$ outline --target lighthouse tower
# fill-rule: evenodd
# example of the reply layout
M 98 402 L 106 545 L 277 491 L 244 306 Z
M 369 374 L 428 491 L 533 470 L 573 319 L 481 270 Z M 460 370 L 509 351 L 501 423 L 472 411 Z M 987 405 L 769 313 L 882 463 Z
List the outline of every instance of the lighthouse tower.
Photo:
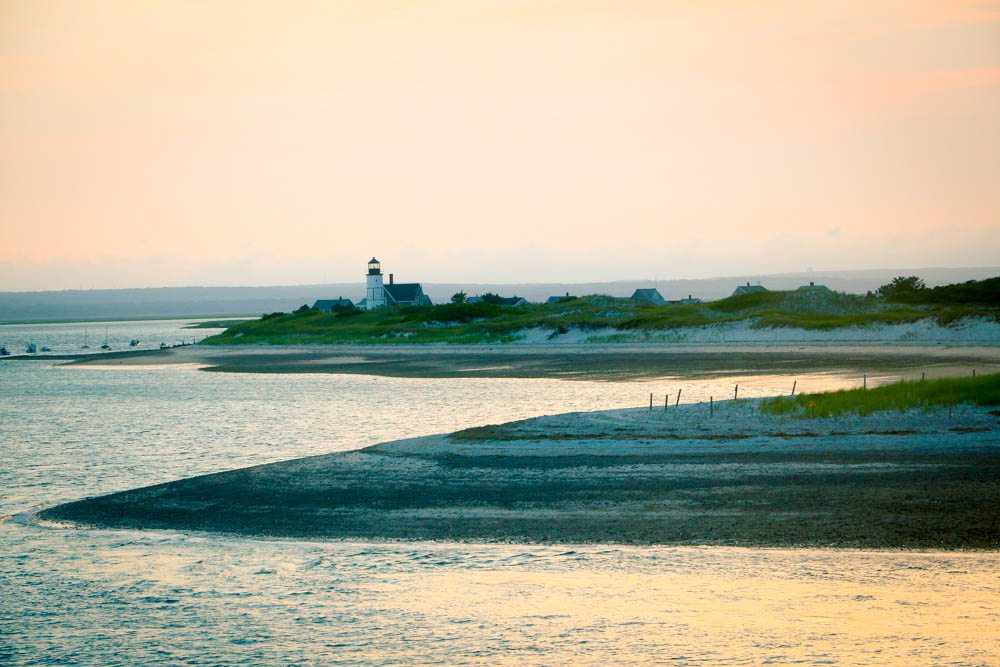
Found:
M 379 261 L 373 257 L 368 264 L 367 280 L 366 303 L 366 309 L 370 310 L 381 307 L 386 305 L 385 295 L 383 287 L 383 278 Z

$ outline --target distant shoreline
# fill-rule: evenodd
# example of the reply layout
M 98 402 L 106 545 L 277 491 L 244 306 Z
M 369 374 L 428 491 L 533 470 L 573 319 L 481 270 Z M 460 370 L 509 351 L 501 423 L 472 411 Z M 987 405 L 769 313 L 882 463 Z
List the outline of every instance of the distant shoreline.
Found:
M 706 405 L 564 414 L 388 443 L 362 449 L 234 470 L 64 504 L 41 512 L 40 519 L 109 528 L 162 529 L 310 539 L 369 539 L 539 543 L 591 543 L 890 549 L 999 549 L 1000 545 L 1000 444 L 997 417 L 984 408 L 897 413 L 815 420 L 761 415 L 754 400 Z
M 211 372 L 266 373 L 327 373 L 419 378 L 548 378 L 570 380 L 625 381 L 674 376 L 704 377 L 715 375 L 815 373 L 822 372 L 890 373 L 905 377 L 919 377 L 923 371 L 933 375 L 963 375 L 975 368 L 982 373 L 1000 371 L 1000 346 L 865 344 L 771 344 L 730 345 L 631 344 L 528 345 L 419 345 L 391 346 L 346 345 L 304 346 L 216 346 L 194 345 L 159 350 L 126 351 L 98 354 L 7 357 L 7 359 L 53 360 L 66 362 L 67 367 L 196 366 Z

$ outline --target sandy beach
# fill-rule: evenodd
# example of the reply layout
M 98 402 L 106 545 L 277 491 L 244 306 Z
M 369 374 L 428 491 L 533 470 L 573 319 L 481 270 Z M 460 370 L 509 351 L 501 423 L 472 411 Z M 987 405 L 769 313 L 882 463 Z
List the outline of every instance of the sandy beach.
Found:
M 802 419 L 761 414 L 755 400 L 674 407 L 563 414 L 378 445 L 361 450 L 307 458 L 198 477 L 66 504 L 41 512 L 43 519 L 107 527 L 175 529 L 269 536 L 330 539 L 451 540 L 550 543 L 690 544 L 888 548 L 997 549 L 1000 543 L 1000 424 L 996 411 L 970 407 L 926 412 L 888 413 L 832 419 Z

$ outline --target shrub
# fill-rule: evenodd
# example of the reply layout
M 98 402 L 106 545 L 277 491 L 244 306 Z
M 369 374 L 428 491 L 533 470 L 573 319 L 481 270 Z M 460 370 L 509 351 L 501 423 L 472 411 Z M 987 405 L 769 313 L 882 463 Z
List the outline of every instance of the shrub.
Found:
M 906 410 L 971 403 L 982 406 L 1000 405 L 1000 373 L 975 377 L 953 378 L 925 381 L 906 381 L 871 389 L 853 389 L 768 399 L 762 403 L 762 412 L 774 414 L 789 414 L 805 417 L 828 417 L 849 414 L 865 415 L 880 410 Z

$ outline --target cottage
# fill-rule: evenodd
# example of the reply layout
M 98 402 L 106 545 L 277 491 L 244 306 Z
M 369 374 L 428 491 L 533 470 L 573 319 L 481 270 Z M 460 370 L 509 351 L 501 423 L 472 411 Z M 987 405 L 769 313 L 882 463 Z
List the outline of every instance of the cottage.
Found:
M 687 297 L 676 301 L 672 301 L 669 303 L 675 303 L 679 304 L 692 305 L 701 304 L 702 300 L 698 298 L 694 298 L 690 293 Z
M 433 305 L 431 299 L 425 295 L 421 283 L 394 283 L 394 274 L 389 274 L 389 285 L 384 284 L 379 261 L 374 257 L 369 261 L 366 285 L 366 297 L 359 302 L 358 306 L 365 310 L 371 310 L 390 305 L 428 306 Z
M 803 291 L 826 292 L 831 292 L 830 288 L 824 285 L 818 285 L 811 281 L 810 281 L 809 285 L 804 285 L 799 287 L 796 291 Z
M 568 292 L 563 296 L 551 296 L 547 298 L 546 304 L 550 305 L 572 300 L 576 298 L 575 296 L 571 296 Z
M 637 302 L 647 304 L 662 305 L 666 304 L 666 300 L 662 296 L 656 288 L 648 288 L 646 289 L 636 289 L 631 297 L 631 300 Z
M 492 303 L 503 306 L 521 306 L 529 303 L 525 298 L 517 296 L 509 297 L 501 297 L 494 295 L 491 298 L 488 294 L 485 302 Z M 469 297 L 466 302 L 471 304 L 482 303 L 484 302 L 484 296 L 475 296 L 473 297 Z
M 336 299 L 329 299 L 317 300 L 312 307 L 314 309 L 326 313 L 330 313 L 335 311 L 354 308 L 353 302 L 349 299 L 339 297 Z
M 738 286 L 734 291 L 732 296 L 737 296 L 745 294 L 767 292 L 768 290 L 761 285 L 752 285 L 749 281 L 744 285 Z

